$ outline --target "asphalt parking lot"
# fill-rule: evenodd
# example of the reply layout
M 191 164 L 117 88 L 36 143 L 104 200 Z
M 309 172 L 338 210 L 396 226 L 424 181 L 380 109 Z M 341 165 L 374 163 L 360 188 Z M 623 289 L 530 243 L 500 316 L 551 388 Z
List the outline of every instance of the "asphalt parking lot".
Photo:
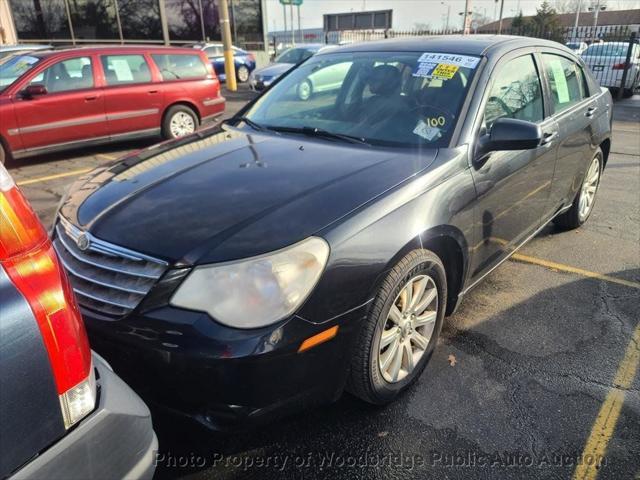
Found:
M 640 358 L 640 97 L 616 105 L 613 146 L 593 214 L 581 229 L 564 233 L 549 225 L 510 261 L 506 262 L 466 297 L 459 311 L 446 322 L 440 343 L 422 378 L 397 402 L 385 408 L 373 408 L 346 394 L 338 402 L 247 433 L 213 434 L 160 412 L 153 416 L 160 443 L 156 478 L 230 479 L 241 478 L 566 478 L 640 478 L 640 375 L 635 374 Z M 96 166 L 115 161 L 121 154 L 153 144 L 153 140 L 39 157 L 9 164 L 10 171 L 46 225 L 50 225 L 59 200 L 69 183 Z M 227 116 L 237 111 L 251 94 L 244 92 L 229 96 Z

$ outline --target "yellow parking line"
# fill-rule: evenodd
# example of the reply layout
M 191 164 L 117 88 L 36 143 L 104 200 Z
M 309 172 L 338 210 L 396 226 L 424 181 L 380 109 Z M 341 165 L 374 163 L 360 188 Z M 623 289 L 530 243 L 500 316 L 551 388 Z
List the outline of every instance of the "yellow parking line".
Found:
M 67 172 L 41 177 L 25 180 L 19 181 L 15 183 L 20 186 L 28 185 L 37 183 L 66 177 L 70 176 L 74 176 L 84 174 L 94 169 L 92 168 L 86 168 Z
M 640 362 L 640 323 L 636 328 L 614 378 L 614 386 L 609 392 L 597 416 L 583 451 L 582 463 L 577 466 L 573 476 L 573 480 L 593 480 L 597 477 L 599 460 L 603 458 L 610 440 L 614 432 L 625 397 L 625 391 L 629 389 L 634 378 Z M 584 461 L 591 458 L 596 461 Z
M 106 154 L 97 154 L 96 156 L 98 157 L 105 158 L 105 159 L 113 161 L 118 159 L 118 157 L 112 155 Z
M 522 254 L 516 253 L 511 257 L 514 260 L 536 265 L 555 270 L 579 275 L 625 286 L 633 288 L 640 289 L 640 283 L 628 280 L 618 278 L 585 270 L 567 265 Z

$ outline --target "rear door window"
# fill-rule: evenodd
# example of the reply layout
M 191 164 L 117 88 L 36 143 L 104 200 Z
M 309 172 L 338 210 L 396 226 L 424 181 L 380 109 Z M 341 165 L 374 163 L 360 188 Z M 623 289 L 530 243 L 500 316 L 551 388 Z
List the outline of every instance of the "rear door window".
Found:
M 195 54 L 152 54 L 153 59 L 161 73 L 162 77 L 164 81 L 191 79 L 201 79 L 206 77 L 207 73 L 206 68 L 199 55 Z
M 555 113 L 565 110 L 580 102 L 589 96 L 585 88 L 585 81 L 580 67 L 574 62 L 568 58 L 553 54 L 543 53 L 542 56 L 545 69 L 547 73 Z
M 101 57 L 101 60 L 107 85 L 111 86 L 141 83 L 147 83 L 152 81 L 151 73 L 148 65 L 143 55 L 139 54 L 132 54 L 130 55 L 106 55 Z

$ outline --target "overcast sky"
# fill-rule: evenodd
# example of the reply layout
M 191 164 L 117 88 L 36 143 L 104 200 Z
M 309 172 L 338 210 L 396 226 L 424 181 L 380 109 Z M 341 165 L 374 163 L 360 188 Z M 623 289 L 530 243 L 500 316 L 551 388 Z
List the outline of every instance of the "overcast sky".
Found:
M 302 28 L 322 28 L 322 15 L 328 13 L 336 13 L 367 10 L 378 10 L 393 9 L 393 28 L 400 30 L 413 28 L 418 24 L 427 24 L 434 28 L 441 28 L 446 21 L 448 6 L 450 6 L 450 26 L 462 26 L 462 18 L 458 14 L 464 10 L 465 0 L 452 0 L 448 1 L 432 0 L 304 0 L 300 13 Z M 541 0 L 505 0 L 504 17 L 514 16 L 520 9 L 526 15 L 535 13 L 536 7 L 540 5 Z M 268 31 L 283 30 L 283 9 L 278 0 L 266 0 L 267 9 Z M 476 11 L 491 18 L 497 18 L 497 10 L 500 5 L 493 0 L 471 0 L 471 8 Z M 606 0 L 609 9 L 627 9 L 640 8 L 640 0 Z M 287 6 L 287 24 L 290 20 L 290 14 Z M 297 29 L 297 15 L 294 10 L 295 24 Z M 585 4 L 590 0 L 583 0 Z M 552 5 L 556 0 L 551 0 Z

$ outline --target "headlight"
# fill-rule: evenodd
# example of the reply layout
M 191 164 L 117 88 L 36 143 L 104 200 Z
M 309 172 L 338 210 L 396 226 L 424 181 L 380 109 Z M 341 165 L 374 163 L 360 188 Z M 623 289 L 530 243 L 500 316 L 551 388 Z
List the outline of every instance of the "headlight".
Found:
M 311 237 L 290 247 L 267 254 L 242 260 L 197 267 L 185 280 L 173 296 L 170 303 L 177 307 L 206 312 L 213 318 L 223 324 L 237 328 L 258 328 L 274 323 L 292 314 L 306 299 L 316 284 L 326 264 L 329 253 L 329 246 L 322 238 Z

